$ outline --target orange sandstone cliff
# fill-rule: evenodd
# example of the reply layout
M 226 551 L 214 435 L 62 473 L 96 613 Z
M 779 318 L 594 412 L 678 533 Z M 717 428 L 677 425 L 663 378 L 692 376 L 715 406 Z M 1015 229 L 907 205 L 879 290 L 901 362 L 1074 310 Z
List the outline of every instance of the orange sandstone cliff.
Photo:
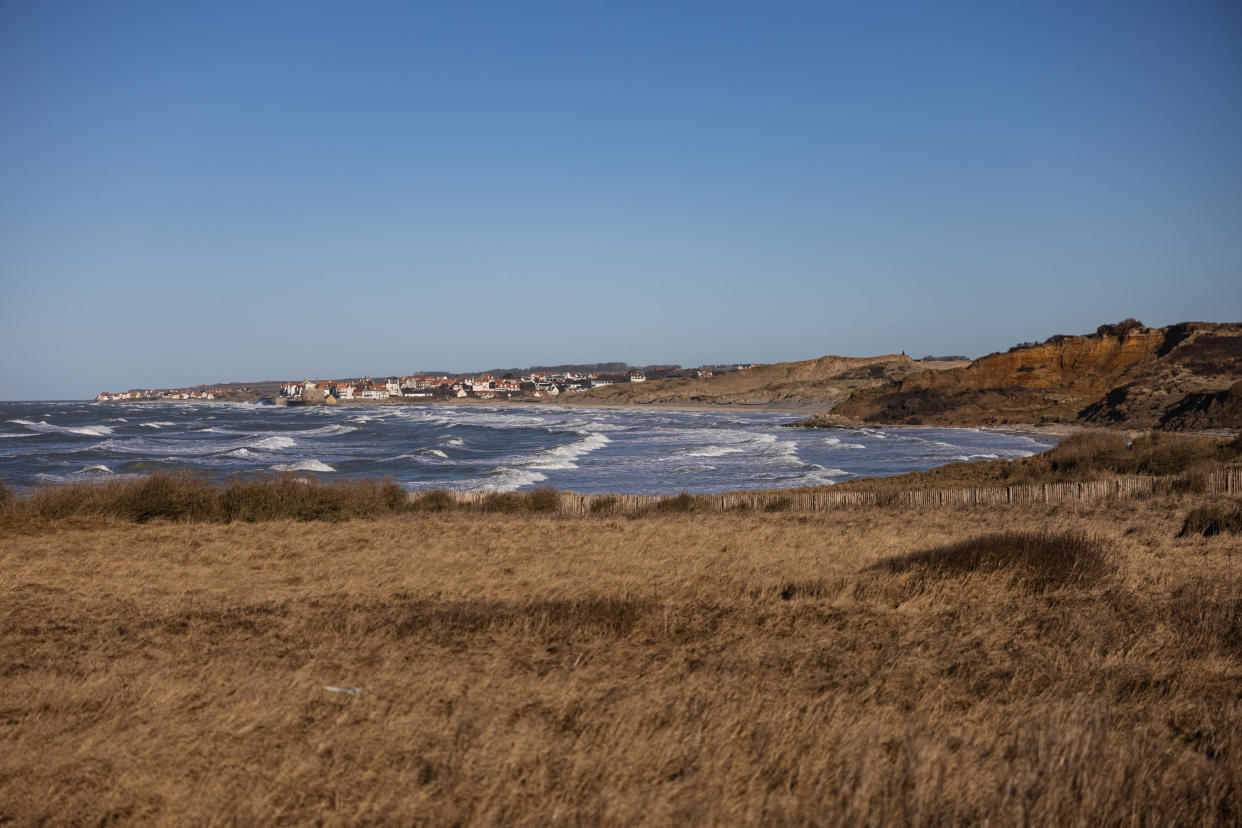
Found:
M 976 360 L 962 369 L 916 373 L 870 389 L 860 390 L 831 410 L 833 415 L 870 422 L 957 425 L 992 425 L 1026 423 L 1084 423 L 1141 428 L 1242 428 L 1242 339 L 1242 323 L 1184 323 L 1163 328 L 1147 328 L 1131 319 L 1117 325 L 1101 326 L 1094 335 L 1055 336 L 1042 343 L 1023 345 Z

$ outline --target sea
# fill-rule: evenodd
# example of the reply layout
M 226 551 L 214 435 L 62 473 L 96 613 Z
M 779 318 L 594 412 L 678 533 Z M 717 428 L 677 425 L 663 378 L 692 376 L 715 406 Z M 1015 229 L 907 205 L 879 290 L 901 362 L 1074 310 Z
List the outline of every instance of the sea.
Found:
M 326 479 L 391 478 L 408 490 L 516 491 L 546 486 L 583 493 L 692 493 L 829 485 L 860 476 L 887 476 L 957 462 L 1023 457 L 1055 445 L 1056 436 L 1008 431 L 927 427 L 835 429 L 782 428 L 799 415 L 742 411 L 611 410 L 513 404 L 497 406 L 428 404 L 322 407 L 284 407 L 216 402 L 49 402 L 0 402 L 0 480 L 21 490 L 71 481 L 108 480 L 157 472 L 192 471 L 223 479 L 236 475 L 285 472 Z

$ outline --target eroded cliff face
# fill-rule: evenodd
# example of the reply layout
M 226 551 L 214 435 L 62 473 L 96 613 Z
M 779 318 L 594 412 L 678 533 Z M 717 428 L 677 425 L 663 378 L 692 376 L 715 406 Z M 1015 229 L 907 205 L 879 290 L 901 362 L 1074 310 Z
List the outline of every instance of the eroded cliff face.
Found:
M 1043 343 L 986 356 L 959 370 L 918 373 L 876 388 L 859 391 L 833 409 L 834 414 L 871 422 L 894 422 L 910 424 L 991 425 L 1019 423 L 1083 422 L 1140 427 L 1238 427 L 1229 395 L 1219 396 L 1242 377 L 1242 324 L 1189 323 L 1156 329 L 1125 323 L 1118 326 L 1103 326 L 1098 334 L 1053 338 Z
M 1123 383 L 1119 384 L 1080 412 L 1079 420 L 1084 423 L 1178 430 L 1242 427 L 1242 325 L 1214 325 L 1202 323 L 1185 323 L 1167 328 L 1165 342 L 1154 360 L 1144 365 Z
M 1093 396 L 1115 385 L 1119 378 L 1152 360 L 1164 340 L 1163 331 L 1151 329 L 1118 337 L 1080 336 L 981 358 L 962 371 L 961 376 L 952 378 L 964 387 L 1016 387 L 1056 391 L 1061 394 Z

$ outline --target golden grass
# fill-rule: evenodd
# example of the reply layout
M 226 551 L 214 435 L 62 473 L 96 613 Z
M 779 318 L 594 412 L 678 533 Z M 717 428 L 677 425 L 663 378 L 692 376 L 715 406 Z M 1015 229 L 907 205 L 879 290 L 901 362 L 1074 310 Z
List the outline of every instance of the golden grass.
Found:
M 0 823 L 511 824 L 841 823 L 1236 824 L 1242 817 L 1242 591 L 1234 535 L 1175 538 L 1188 512 L 1212 502 L 1186 494 L 1091 506 L 844 510 L 831 514 L 661 515 L 632 519 L 426 512 L 338 522 L 180 523 L 75 517 L 8 522 L 0 544 Z M 1090 577 L 1054 578 L 1037 590 L 1018 577 L 1045 541 L 1063 547 L 1066 562 L 1097 561 Z M 953 545 L 982 537 L 975 559 Z

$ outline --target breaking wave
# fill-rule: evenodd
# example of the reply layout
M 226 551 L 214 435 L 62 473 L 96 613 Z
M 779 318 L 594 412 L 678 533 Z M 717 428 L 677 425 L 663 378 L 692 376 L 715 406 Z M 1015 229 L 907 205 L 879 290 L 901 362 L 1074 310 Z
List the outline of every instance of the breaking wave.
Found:
M 274 436 L 265 438 L 250 444 L 250 447 L 255 448 L 271 450 L 278 450 L 292 447 L 297 445 L 296 441 L 291 438 L 282 436 Z
M 268 467 L 273 470 L 287 472 L 298 471 L 329 472 L 336 472 L 335 468 L 327 464 L 317 460 L 305 460 L 290 464 L 278 464 Z
M 37 422 L 20 419 L 12 419 L 7 422 L 22 425 L 38 432 L 51 433 L 76 434 L 86 436 L 106 436 L 113 433 L 113 428 L 105 425 L 91 425 L 71 427 L 60 426 L 45 422 Z
M 547 476 L 529 469 L 498 467 L 489 472 L 490 477 L 478 487 L 484 491 L 501 492 L 511 492 L 547 480 Z
M 532 462 L 527 464 L 527 468 L 546 470 L 564 470 L 578 468 L 576 461 L 583 456 L 597 450 L 610 443 L 611 439 L 602 434 L 594 433 L 587 433 L 581 439 L 569 444 L 545 450 Z
M 733 446 L 721 446 L 709 445 L 704 447 L 689 450 L 685 452 L 685 456 L 700 457 L 718 457 L 730 454 L 741 453 L 745 449 Z

